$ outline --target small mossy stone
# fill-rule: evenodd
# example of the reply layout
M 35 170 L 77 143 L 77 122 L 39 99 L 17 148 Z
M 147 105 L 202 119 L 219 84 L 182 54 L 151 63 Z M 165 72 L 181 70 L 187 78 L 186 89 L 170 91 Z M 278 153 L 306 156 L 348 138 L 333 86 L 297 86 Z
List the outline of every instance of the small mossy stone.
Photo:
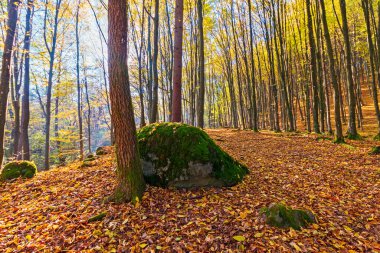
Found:
M 264 215 L 265 222 L 269 225 L 280 228 L 292 228 L 296 230 L 300 230 L 312 224 L 317 222 L 315 215 L 311 211 L 305 210 L 293 209 L 281 203 L 274 203 L 266 208 L 262 208 L 260 212 Z
M 96 155 L 99 156 L 105 155 L 110 153 L 109 152 L 106 147 L 98 147 L 96 151 Z
M 87 155 L 86 158 L 87 159 L 89 159 L 96 158 L 94 154 L 91 153 Z
M 94 157 L 86 157 L 88 158 L 84 159 L 84 162 L 89 162 L 94 161 L 97 159 Z
M 371 155 L 379 155 L 380 153 L 380 146 L 375 146 L 377 147 L 373 147 L 369 153 Z
M 96 164 L 94 164 L 90 161 L 83 161 L 83 162 L 80 166 L 80 168 L 87 168 L 92 167 Z
M 11 162 L 4 166 L 4 167 L 1 173 L 1 180 L 10 180 L 21 177 L 24 178 L 30 178 L 34 177 L 37 172 L 37 168 L 34 162 L 26 161 L 13 161 L 15 162 Z
M 141 157 L 143 168 L 144 176 L 147 183 L 155 186 L 166 187 L 173 186 L 179 188 L 185 188 L 233 186 L 240 182 L 248 172 L 248 168 L 235 160 L 225 152 L 201 129 L 184 124 L 176 123 L 161 123 L 149 125 L 139 130 L 138 135 L 139 152 Z
M 108 213 L 105 212 L 101 213 L 92 217 L 88 219 L 88 223 L 99 221 L 103 220 L 107 215 L 107 214 Z

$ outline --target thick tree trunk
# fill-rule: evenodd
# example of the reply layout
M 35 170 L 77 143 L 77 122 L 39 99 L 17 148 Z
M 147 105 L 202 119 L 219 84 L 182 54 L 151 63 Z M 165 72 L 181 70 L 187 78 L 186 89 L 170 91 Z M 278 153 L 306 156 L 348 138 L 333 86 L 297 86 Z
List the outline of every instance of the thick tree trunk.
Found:
M 182 60 L 183 28 L 183 0 L 176 0 L 175 19 L 175 30 L 174 47 L 173 80 L 173 91 L 172 114 L 173 112 L 172 121 L 175 122 L 182 122 Z
M 128 33 L 127 0 L 109 0 L 108 4 L 109 36 L 109 66 L 110 88 L 110 93 L 112 112 L 112 119 L 115 130 L 115 143 L 117 163 L 117 185 L 114 193 L 109 200 L 119 203 L 141 200 L 145 187 L 137 144 L 136 129 L 130 89 L 127 62 L 128 64 L 127 49 L 128 39 L 127 37 Z
M 0 168 L 3 162 L 4 150 L 4 137 L 5 131 L 6 113 L 8 98 L 10 79 L 11 57 L 12 57 L 13 45 L 16 29 L 16 25 L 18 17 L 18 9 L 20 2 L 19 0 L 11 0 L 9 3 L 9 8 L 7 26 L 7 30 L 3 53 L 1 74 L 0 85 Z

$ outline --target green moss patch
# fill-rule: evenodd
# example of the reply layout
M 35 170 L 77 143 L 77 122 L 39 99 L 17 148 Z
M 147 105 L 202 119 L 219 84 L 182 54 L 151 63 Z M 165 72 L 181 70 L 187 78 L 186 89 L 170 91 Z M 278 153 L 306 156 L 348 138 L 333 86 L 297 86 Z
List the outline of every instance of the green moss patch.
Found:
M 101 213 L 92 217 L 88 219 L 88 223 L 90 223 L 103 220 L 107 215 L 107 214 L 108 213 L 105 212 Z
M 15 162 L 11 162 L 4 166 L 0 176 L 1 180 L 9 180 L 21 177 L 24 178 L 30 178 L 34 177 L 37 172 L 37 168 L 34 162 L 26 161 L 13 161 Z
M 174 123 L 162 123 L 147 126 L 139 130 L 138 135 L 139 150 L 143 165 L 145 180 L 150 184 L 163 187 L 172 186 L 183 188 L 205 186 L 233 186 L 240 182 L 248 172 L 248 168 L 235 160 L 225 152 L 201 129 L 184 124 Z
M 110 147 L 98 147 L 96 151 L 96 155 L 99 156 L 106 155 L 111 153 Z
M 284 204 L 280 203 L 272 204 L 266 208 L 262 208 L 260 212 L 264 217 L 265 220 L 268 225 L 280 228 L 292 228 L 296 230 L 301 230 L 299 229 L 305 228 L 311 224 L 316 223 L 316 219 L 314 215 L 311 211 L 305 210 L 292 209 Z
M 379 155 L 380 153 L 380 146 L 375 146 L 377 147 L 373 147 L 369 153 L 371 155 Z

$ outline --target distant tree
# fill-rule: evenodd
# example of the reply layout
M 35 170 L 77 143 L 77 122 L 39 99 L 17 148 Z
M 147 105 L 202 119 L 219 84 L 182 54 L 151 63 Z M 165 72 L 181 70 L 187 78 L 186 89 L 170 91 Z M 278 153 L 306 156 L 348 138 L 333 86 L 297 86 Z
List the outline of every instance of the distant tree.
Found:
M 3 52 L 1 72 L 0 87 L 0 166 L 2 165 L 4 153 L 4 138 L 5 130 L 6 114 L 8 99 L 9 90 L 10 82 L 10 73 L 12 53 L 14 48 L 14 41 L 16 30 L 16 25 L 18 17 L 18 8 L 20 4 L 20 0 L 11 0 L 9 3 L 7 29 Z
M 344 41 L 345 48 L 346 66 L 346 74 L 348 85 L 349 110 L 349 115 L 348 136 L 350 139 L 354 139 L 358 137 L 358 134 L 356 124 L 356 98 L 355 94 L 354 85 L 352 65 L 352 59 L 351 44 L 350 40 L 348 23 L 347 19 L 346 0 L 340 0 L 341 15 L 342 21 L 342 25 Z
M 335 124 L 335 136 L 336 134 L 335 140 L 337 143 L 344 142 L 340 110 L 340 93 L 338 81 L 335 68 L 335 62 L 332 44 L 329 31 L 328 26 L 325 7 L 324 0 L 320 0 L 321 11 L 322 15 L 322 20 L 324 32 L 324 35 L 326 43 L 330 69 L 332 82 L 334 91 L 334 102 Z
M 50 168 L 50 137 L 51 115 L 52 94 L 53 86 L 54 68 L 54 64 L 56 59 L 56 55 L 58 32 L 58 27 L 60 20 L 59 15 L 61 8 L 62 0 L 56 0 L 55 6 L 52 23 L 52 31 L 51 36 L 48 36 L 49 32 L 49 28 L 47 26 L 49 19 L 48 15 L 50 7 L 48 0 L 45 0 L 44 21 L 44 30 L 43 34 L 45 45 L 49 55 L 49 66 L 47 88 L 47 92 L 46 105 L 44 109 L 45 119 L 46 119 L 45 126 L 45 142 L 44 165 L 44 169 L 47 170 Z
M 310 0 L 306 0 L 306 3 L 308 22 L 309 41 L 311 60 L 311 82 L 312 84 L 314 101 L 313 106 L 313 110 L 314 132 L 316 133 L 320 133 L 320 129 L 318 117 L 319 105 L 318 90 L 317 69 L 316 48 L 314 34 L 313 22 L 311 10 L 311 5 Z
M 128 45 L 128 29 L 127 6 L 127 0 L 109 0 L 108 4 L 109 36 L 109 66 L 110 96 L 112 113 L 111 118 L 114 126 L 115 136 L 115 143 L 117 163 L 117 185 L 115 191 L 109 200 L 119 203 L 133 201 L 137 198 L 141 199 L 145 186 L 137 144 L 136 129 L 130 89 L 130 85 L 127 65 L 128 61 L 127 51 Z
M 83 129 L 82 107 L 81 101 L 82 103 L 82 92 L 80 78 L 80 47 L 79 26 L 79 17 L 81 1 L 79 0 L 77 4 L 76 16 L 75 23 L 76 45 L 76 62 L 77 94 L 77 110 L 79 127 L 79 131 L 80 153 L 80 159 L 83 160 L 84 154 L 84 150 Z
M 380 111 L 378 98 L 378 94 L 376 82 L 376 73 L 375 69 L 378 69 L 379 66 L 376 66 L 375 59 L 375 49 L 374 44 L 372 38 L 372 34 L 370 16 L 370 4 L 373 4 L 367 0 L 362 0 L 362 6 L 365 18 L 366 27 L 367 29 L 367 38 L 369 51 L 370 61 L 370 66 L 372 78 L 372 88 L 373 98 L 376 116 L 378 124 L 378 134 L 376 138 L 380 138 Z M 378 80 L 378 81 L 380 85 L 380 80 Z
M 183 43 L 183 0 L 176 0 L 175 19 L 175 27 L 174 52 L 173 75 L 173 98 L 172 107 L 173 105 L 172 112 L 173 113 L 172 120 L 174 122 L 181 122 L 182 120 L 182 60 L 182 55 L 183 51 L 182 47 Z
M 30 160 L 30 148 L 28 132 L 30 117 L 30 100 L 29 96 L 30 90 L 30 48 L 31 44 L 32 22 L 32 17 L 34 10 L 34 0 L 28 0 L 25 31 L 24 46 L 25 57 L 24 68 L 24 83 L 22 101 L 21 129 L 21 138 L 20 136 L 22 151 L 22 160 Z

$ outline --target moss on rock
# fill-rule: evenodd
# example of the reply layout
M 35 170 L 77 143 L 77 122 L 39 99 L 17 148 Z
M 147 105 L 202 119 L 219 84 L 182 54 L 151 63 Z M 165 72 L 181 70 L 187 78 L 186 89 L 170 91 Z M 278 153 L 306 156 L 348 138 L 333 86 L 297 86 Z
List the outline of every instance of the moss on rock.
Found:
M 247 167 L 236 161 L 219 147 L 215 143 L 203 130 L 185 124 L 173 123 L 162 123 L 146 126 L 138 131 L 138 136 L 139 150 L 143 165 L 145 180 L 150 184 L 163 187 L 171 186 L 183 188 L 206 186 L 233 186 L 240 182 L 248 172 Z
M 284 204 L 280 203 L 275 203 L 270 205 L 270 206 L 266 208 L 262 208 L 260 212 L 264 215 L 264 219 L 268 225 L 281 228 L 292 228 L 296 230 L 301 230 L 299 229 L 305 228 L 309 225 L 317 222 L 315 216 L 311 211 L 305 210 L 292 209 Z
M 1 180 L 9 180 L 21 177 L 24 178 L 30 178 L 34 177 L 37 172 L 37 168 L 34 162 L 26 161 L 13 161 L 15 162 L 11 162 L 4 166 L 0 176 Z
M 379 155 L 380 153 L 380 146 L 375 146 L 377 147 L 373 147 L 369 153 L 371 155 Z
M 106 155 L 110 153 L 109 147 L 98 147 L 96 151 L 96 155 L 99 156 Z

